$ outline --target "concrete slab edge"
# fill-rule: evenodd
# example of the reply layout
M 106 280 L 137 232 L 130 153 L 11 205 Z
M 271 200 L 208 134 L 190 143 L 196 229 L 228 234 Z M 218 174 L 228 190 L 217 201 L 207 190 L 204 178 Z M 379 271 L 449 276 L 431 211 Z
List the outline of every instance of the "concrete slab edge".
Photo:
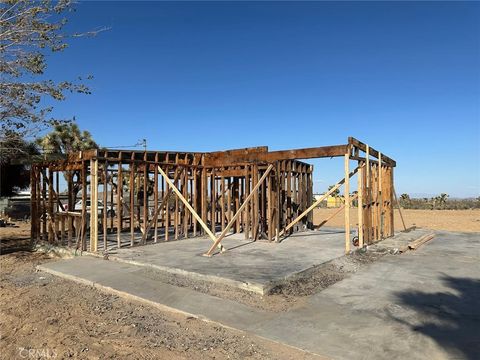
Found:
M 110 255 L 109 260 L 120 262 L 141 267 L 150 268 L 171 274 L 185 276 L 195 280 L 199 280 L 213 283 L 217 283 L 228 286 L 234 287 L 264 296 L 269 291 L 266 291 L 266 286 L 258 283 L 251 283 L 243 282 L 231 279 L 228 279 L 213 275 L 206 275 L 181 269 L 148 263 L 125 259 Z
M 320 357 L 323 359 L 329 359 L 323 355 L 322 355 L 294 346 L 247 331 L 233 327 L 217 321 L 213 320 L 201 315 L 191 313 L 138 296 L 89 280 L 72 275 L 69 275 L 37 264 L 36 269 L 64 279 L 84 285 L 93 287 L 98 290 L 104 293 L 118 296 L 128 301 L 135 301 L 168 313 L 176 314 L 186 317 L 184 318 L 190 317 L 228 329 L 242 333 L 251 335 L 266 341 L 278 344 L 313 356 Z

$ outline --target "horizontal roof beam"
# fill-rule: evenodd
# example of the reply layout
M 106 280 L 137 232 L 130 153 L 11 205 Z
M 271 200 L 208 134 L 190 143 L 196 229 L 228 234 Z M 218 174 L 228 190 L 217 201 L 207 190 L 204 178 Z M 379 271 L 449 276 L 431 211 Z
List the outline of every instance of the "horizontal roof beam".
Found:
M 232 154 L 226 153 L 212 157 L 206 154 L 204 162 L 204 166 L 223 166 L 244 163 L 265 163 L 263 162 L 270 163 L 282 160 L 309 159 L 316 158 L 333 157 L 344 156 L 348 151 L 349 144 L 344 145 L 340 145 L 297 149 L 266 152 L 249 152 L 241 154 Z
M 367 144 L 364 143 L 352 137 L 349 137 L 348 140 L 349 140 L 349 144 L 357 148 L 366 153 Z M 396 166 L 396 161 L 385 155 L 385 154 L 381 153 L 382 157 L 382 161 L 391 166 L 394 167 Z M 374 157 L 378 159 L 379 157 L 380 152 L 373 148 L 369 146 L 369 154 Z

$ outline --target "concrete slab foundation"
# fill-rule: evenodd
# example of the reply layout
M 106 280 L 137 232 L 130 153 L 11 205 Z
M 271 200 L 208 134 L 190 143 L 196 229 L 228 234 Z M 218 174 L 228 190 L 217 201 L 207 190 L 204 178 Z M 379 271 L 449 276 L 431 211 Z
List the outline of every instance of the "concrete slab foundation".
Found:
M 190 278 L 232 286 L 264 295 L 272 288 L 288 279 L 307 274 L 309 270 L 321 264 L 344 255 L 344 232 L 336 229 L 296 233 L 286 239 L 281 243 L 272 243 L 265 241 L 250 242 L 244 239 L 242 234 L 229 236 L 222 242 L 228 251 L 209 257 L 202 256 L 211 245 L 212 241 L 208 238 L 195 238 L 159 243 L 140 247 L 116 249 L 109 253 L 109 259 L 136 265 L 150 267 L 173 274 L 181 274 Z
M 437 232 L 435 239 L 416 250 L 400 255 L 386 255 L 376 262 L 328 288 L 309 297 L 302 305 L 285 312 L 273 313 L 191 290 L 160 283 L 142 275 L 145 268 L 130 264 L 84 256 L 41 265 L 40 269 L 79 282 L 96 286 L 105 291 L 147 303 L 165 310 L 180 312 L 218 323 L 224 326 L 251 332 L 262 337 L 335 359 L 476 359 L 480 353 L 478 334 L 480 327 L 480 308 L 478 304 L 480 293 L 480 234 L 468 233 Z

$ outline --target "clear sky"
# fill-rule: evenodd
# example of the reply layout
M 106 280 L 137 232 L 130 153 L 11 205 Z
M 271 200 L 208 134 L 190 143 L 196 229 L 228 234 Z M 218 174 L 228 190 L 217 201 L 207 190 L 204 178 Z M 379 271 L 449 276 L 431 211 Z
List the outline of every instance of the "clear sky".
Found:
M 62 80 L 92 73 L 92 95 L 75 95 L 56 106 L 56 116 L 75 117 L 81 128 L 90 130 L 100 146 L 133 146 L 139 139 L 147 138 L 149 150 L 168 150 L 205 151 L 263 145 L 276 149 L 307 147 L 346 143 L 348 136 L 354 136 L 397 160 L 396 177 L 397 192 L 421 196 L 431 196 L 443 192 L 459 197 L 480 195 L 480 4 L 468 2 L 299 2 L 176 2 L 80 2 L 67 30 L 84 31 L 104 26 L 112 28 L 96 37 L 75 39 L 64 53 L 49 55 L 48 77 Z M 343 177 L 343 159 L 322 159 L 315 162 L 315 191 L 320 192 Z

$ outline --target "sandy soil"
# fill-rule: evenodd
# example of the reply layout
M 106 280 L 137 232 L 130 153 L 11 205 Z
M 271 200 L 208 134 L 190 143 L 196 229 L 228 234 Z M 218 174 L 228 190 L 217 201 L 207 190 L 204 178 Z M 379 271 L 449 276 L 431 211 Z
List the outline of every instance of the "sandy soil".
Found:
M 18 222 L 15 227 L 0 228 L 1 251 L 8 254 L 0 255 L 0 345 L 3 359 L 19 358 L 30 351 L 30 358 L 54 357 L 61 358 L 123 358 L 222 359 L 226 358 L 239 359 L 305 359 L 313 357 L 293 349 L 246 334 L 195 319 L 165 312 L 111 295 L 106 295 L 91 287 L 79 285 L 35 270 L 37 264 L 53 260 L 46 255 L 17 250 L 29 244 L 29 223 Z M 372 257 L 360 255 L 351 259 L 341 258 L 340 263 L 332 262 L 312 275 L 309 281 L 295 281 L 275 290 L 273 295 L 261 299 L 248 293 L 233 292 L 229 289 L 211 288 L 206 284 L 195 284 L 196 290 L 227 298 L 273 311 L 284 311 L 300 303 L 308 296 L 342 279 L 359 268 L 376 260 L 377 254 Z M 480 210 L 448 211 L 404 210 L 406 224 L 439 230 L 464 231 L 480 231 Z M 314 222 L 318 223 L 332 213 L 335 209 L 315 209 Z M 179 286 L 192 287 L 183 278 L 158 279 Z M 343 216 L 340 214 L 329 222 L 328 226 L 343 226 Z M 356 224 L 356 208 L 351 213 L 352 225 Z M 396 216 L 397 230 L 401 227 L 397 212 Z
M 407 227 L 414 226 L 438 230 L 469 232 L 480 232 L 480 209 L 472 210 L 412 210 L 406 209 L 402 211 L 404 218 Z M 314 210 L 314 223 L 319 224 L 337 209 L 318 208 Z M 344 212 L 341 212 L 328 222 L 325 226 L 340 227 L 344 227 Z M 401 220 L 397 209 L 395 215 L 394 221 L 395 225 L 395 230 L 399 231 L 403 230 Z M 354 226 L 357 222 L 357 209 L 353 208 L 350 213 L 351 223 Z
M 30 245 L 30 222 L 18 221 L 13 221 L 9 226 L 0 228 L 0 254 L 19 250 L 28 248 Z
M 192 318 L 164 312 L 133 302 L 128 302 L 115 296 L 104 294 L 93 288 L 76 284 L 35 270 L 37 264 L 51 260 L 42 253 L 16 252 L 0 256 L 0 346 L 4 360 L 20 358 L 30 350 L 35 355 L 30 358 L 46 358 L 45 354 L 58 358 L 76 358 L 95 359 L 102 358 L 119 359 L 123 358 L 134 359 L 206 359 L 310 359 L 317 358 L 299 351 L 243 333 L 224 328 Z

